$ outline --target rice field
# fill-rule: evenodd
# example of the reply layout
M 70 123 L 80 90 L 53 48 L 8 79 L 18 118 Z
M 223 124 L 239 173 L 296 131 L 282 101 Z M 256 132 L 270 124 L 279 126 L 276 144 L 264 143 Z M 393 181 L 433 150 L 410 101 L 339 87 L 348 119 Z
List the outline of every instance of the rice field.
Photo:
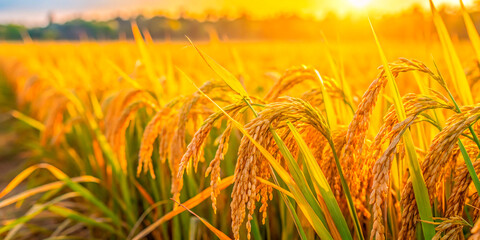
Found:
M 440 16 L 433 10 L 433 19 L 438 34 L 423 42 L 384 40 L 372 30 L 371 42 L 341 41 L 293 42 L 242 42 L 213 40 L 206 42 L 155 42 L 132 24 L 135 41 L 99 42 L 0 42 L 0 134 L 7 143 L 1 143 L 0 161 L 18 161 L 22 168 L 15 170 L 0 170 L 0 239 L 367 239 L 480 239 L 480 163 L 479 118 L 480 38 L 466 11 L 464 17 L 470 39 L 461 42 L 450 36 Z

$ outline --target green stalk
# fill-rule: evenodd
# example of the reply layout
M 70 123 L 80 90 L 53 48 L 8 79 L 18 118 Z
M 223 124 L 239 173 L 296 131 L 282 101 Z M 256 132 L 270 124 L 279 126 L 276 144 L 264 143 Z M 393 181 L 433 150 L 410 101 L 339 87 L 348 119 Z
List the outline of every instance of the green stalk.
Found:
M 86 116 L 88 122 L 91 129 L 94 133 L 105 156 L 106 156 L 107 162 L 112 166 L 112 171 L 118 179 L 119 181 L 122 196 L 127 208 L 126 212 L 128 224 L 131 226 L 135 225 L 136 218 L 131 210 L 133 209 L 131 201 L 131 195 L 128 187 L 128 183 L 125 175 L 120 168 L 114 156 L 114 154 L 104 135 L 100 130 L 97 124 L 91 116 Z
M 477 175 L 473 166 L 473 164 L 463 144 L 459 138 L 459 147 L 460 149 L 470 175 L 477 191 L 477 193 L 480 197 L 480 180 Z M 435 65 L 439 79 L 439 83 L 447 92 L 455 107 L 457 112 L 461 113 L 461 110 L 458 104 L 451 93 L 439 71 L 435 63 Z M 471 125 L 468 127 L 472 135 L 474 141 L 479 149 L 480 149 L 480 142 L 477 135 L 474 130 L 472 126 Z
M 307 240 L 308 239 L 302 226 L 299 218 L 294 209 L 293 200 L 287 196 L 283 193 L 279 191 L 279 194 L 282 198 L 285 204 L 293 219 L 294 219 L 294 223 L 296 227 L 301 239 L 303 240 Z M 272 174 L 273 172 L 272 177 L 277 185 L 283 187 L 281 188 L 285 188 L 284 185 L 285 185 L 281 179 L 277 179 L 275 172 L 273 168 L 271 168 Z
M 260 230 L 258 225 L 258 221 L 256 215 L 254 215 L 253 218 L 251 226 L 251 232 L 253 236 L 253 239 L 258 240 L 259 240 L 263 239 L 261 235 Z
M 454 98 L 448 87 L 446 85 L 442 85 L 442 86 L 447 92 L 455 107 L 457 112 L 460 113 L 461 113 L 461 110 L 458 104 Z M 476 144 L 479 149 L 480 149 L 480 141 L 476 133 L 471 125 L 468 127 L 472 135 L 473 140 Z M 443 79 L 441 76 L 441 75 L 438 76 Z
M 280 194 L 292 217 L 294 219 L 295 225 L 302 240 L 306 240 L 307 238 L 305 234 L 305 232 L 295 211 L 292 202 L 284 193 L 280 192 L 278 193 Z M 255 117 L 258 117 L 258 114 L 253 107 L 249 101 L 245 98 L 243 98 L 243 100 L 248 106 L 251 110 Z M 272 173 L 272 176 L 276 184 L 280 186 L 279 181 L 276 176 L 273 168 L 270 168 Z
M 322 212 L 323 212 L 319 204 L 316 199 L 313 195 L 311 189 L 309 189 L 304 176 L 295 160 L 283 141 L 280 138 L 276 132 L 271 128 L 271 132 L 277 145 L 278 145 L 280 151 L 286 160 L 289 169 L 293 179 L 297 184 L 298 190 L 290 189 L 296 191 L 300 191 L 296 194 L 303 196 L 305 201 L 309 204 L 314 214 L 318 216 L 322 221 L 317 223 L 322 224 L 317 227 L 315 223 L 312 227 L 316 229 L 317 233 L 321 236 L 326 234 L 321 233 L 326 230 L 325 227 L 327 224 L 323 216 Z M 349 232 L 342 233 L 346 236 L 348 236 Z M 347 237 L 346 239 L 351 239 L 351 237 L 349 238 Z
M 407 128 L 403 135 L 403 139 L 408 157 L 408 165 L 410 172 L 411 181 L 414 189 L 415 198 L 417 203 L 417 207 L 419 211 L 422 226 L 425 239 L 432 239 L 435 234 L 435 226 L 427 222 L 433 222 L 432 212 L 428 192 L 423 176 L 417 156 L 412 136 L 410 131 Z M 390 69 L 385 55 L 369 18 L 370 25 L 377 45 L 377 46 L 382 62 L 386 74 L 388 79 L 387 84 L 387 88 L 389 88 L 390 92 L 393 96 L 393 100 L 397 116 L 399 122 L 403 121 L 406 117 L 406 115 L 399 91 L 392 73 Z
M 478 177 L 475 171 L 474 167 L 470 158 L 461 140 L 459 138 L 459 144 L 461 152 L 467 166 L 468 171 L 470 175 L 471 176 L 475 187 L 477 191 L 477 195 L 478 193 L 480 197 L 480 182 Z
M 338 204 L 322 171 L 316 162 L 314 157 L 307 145 L 293 124 L 287 121 L 287 124 L 294 136 L 296 141 L 299 146 L 301 151 L 305 158 L 308 170 L 311 174 L 316 183 L 328 209 L 331 214 L 336 225 L 343 239 L 351 238 L 350 235 L 343 236 L 345 232 L 349 232 L 349 229 Z M 343 172 L 336 153 L 333 143 L 329 137 L 327 139 L 330 145 L 337 165 L 337 169 L 340 175 L 341 182 L 348 202 L 350 214 L 355 224 L 355 230 L 359 238 L 364 240 L 361 228 L 349 189 L 344 177 Z
M 64 207 L 53 205 L 48 206 L 48 210 L 61 216 L 80 222 L 96 227 L 106 230 L 115 235 L 117 234 L 117 231 L 109 225 L 107 224 L 88 217 L 70 209 Z

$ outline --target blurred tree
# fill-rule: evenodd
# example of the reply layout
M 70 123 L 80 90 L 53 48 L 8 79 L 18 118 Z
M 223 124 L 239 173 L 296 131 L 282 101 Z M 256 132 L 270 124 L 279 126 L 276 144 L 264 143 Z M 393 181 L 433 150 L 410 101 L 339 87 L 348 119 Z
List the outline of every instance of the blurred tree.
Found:
M 245 12 L 235 19 L 224 16 L 220 16 L 218 12 L 211 10 L 205 14 L 205 20 L 201 21 L 190 17 L 186 11 L 180 11 L 180 18 L 169 18 L 165 16 L 155 16 L 150 18 L 140 15 L 130 19 L 123 19 L 119 17 L 106 21 L 87 21 L 79 18 L 71 20 L 61 24 L 53 22 L 53 17 L 46 27 L 28 29 L 28 35 L 26 27 L 15 25 L 0 25 L 0 39 L 11 40 L 21 40 L 23 36 L 30 35 L 32 39 L 62 40 L 74 40 L 89 39 L 93 40 L 126 39 L 134 39 L 131 30 L 131 22 L 135 21 L 142 31 L 147 30 L 153 39 L 166 40 L 164 39 L 185 40 L 185 34 L 195 40 L 208 40 L 213 28 L 218 36 L 230 39 L 273 39 L 306 40 L 320 40 L 322 31 L 326 36 L 343 40 L 350 40 L 371 39 L 371 32 L 367 19 L 352 15 L 339 16 L 333 12 L 328 13 L 320 20 L 310 16 L 300 16 L 289 13 L 284 13 L 265 19 L 253 19 Z M 377 16 L 373 15 L 377 32 L 385 38 L 401 40 L 418 40 L 432 38 L 436 33 L 431 20 L 429 11 L 424 9 L 420 6 L 416 5 L 402 12 Z M 441 5 L 438 8 L 451 35 L 460 39 L 468 37 L 460 11 Z M 473 7 L 469 12 L 476 26 L 480 31 L 480 10 Z M 480 4 L 480 0 L 475 1 Z
M 22 32 L 26 32 L 27 30 L 27 28 L 23 26 L 19 25 L 10 24 L 6 25 L 0 26 L 0 39 L 9 40 L 22 40 Z

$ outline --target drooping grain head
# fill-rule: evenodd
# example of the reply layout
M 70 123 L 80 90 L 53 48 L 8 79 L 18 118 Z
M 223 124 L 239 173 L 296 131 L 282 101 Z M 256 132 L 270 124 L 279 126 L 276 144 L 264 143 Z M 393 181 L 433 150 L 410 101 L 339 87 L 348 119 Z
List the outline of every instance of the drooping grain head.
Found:
M 461 107 L 462 112 L 452 116 L 447 120 L 446 125 L 439 134 L 435 137 L 421 166 L 430 198 L 434 198 L 438 181 L 438 180 L 442 178 L 445 171 L 445 166 L 448 166 L 448 161 L 458 140 L 458 137 L 463 133 L 466 128 L 480 119 L 480 107 L 478 104 L 473 106 Z M 405 186 L 402 195 L 402 199 L 401 203 L 404 208 L 402 215 L 402 225 L 399 237 L 406 238 L 413 237 L 415 233 L 415 223 L 418 217 L 418 210 L 415 202 L 412 183 L 409 181 Z
M 374 223 L 371 232 L 371 238 L 384 239 L 386 233 L 383 221 L 383 209 L 385 209 L 386 196 L 389 190 L 390 180 L 390 171 L 392 162 L 395 155 L 399 150 L 397 146 L 401 139 L 402 135 L 406 128 L 413 124 L 419 115 L 429 109 L 445 108 L 452 109 L 453 107 L 442 99 L 413 94 L 408 94 L 403 99 L 407 118 L 403 121 L 399 123 L 393 105 L 390 109 L 385 118 L 385 122 L 377 135 L 368 152 L 367 160 L 364 164 L 363 173 L 359 176 L 367 176 L 359 182 L 369 182 L 369 175 L 373 173 L 373 181 L 372 185 L 366 184 L 363 189 L 371 189 L 370 198 L 370 204 L 372 205 L 374 217 L 373 221 Z M 390 142 L 388 147 L 380 157 L 382 150 L 382 146 L 388 141 Z M 373 171 L 369 170 L 373 167 Z

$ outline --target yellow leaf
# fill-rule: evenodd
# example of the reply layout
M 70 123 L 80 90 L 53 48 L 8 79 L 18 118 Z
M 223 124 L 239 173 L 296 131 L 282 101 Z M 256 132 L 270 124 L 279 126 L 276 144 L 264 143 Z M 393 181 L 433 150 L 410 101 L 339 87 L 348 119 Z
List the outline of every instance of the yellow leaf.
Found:
M 211 69 L 226 83 L 231 89 L 239 94 L 242 98 L 246 98 L 247 99 L 249 98 L 248 94 L 242 85 L 236 77 L 226 69 L 206 54 L 204 53 L 194 45 L 192 41 L 187 37 L 188 40 L 191 44 L 196 50 Z
M 213 226 L 205 220 L 192 211 L 184 205 L 176 201 L 172 198 L 172 200 L 176 202 L 179 205 L 188 211 L 196 217 L 208 228 L 220 239 L 225 240 L 229 240 L 230 238 L 222 232 Z
M 320 74 L 316 69 L 315 72 L 321 84 L 321 90 L 326 111 L 326 116 L 328 124 L 331 129 L 336 129 L 337 124 L 337 120 L 335 111 L 333 106 L 332 101 L 325 87 L 324 82 Z
M 27 198 L 36 194 L 58 188 L 65 185 L 65 181 L 58 181 L 50 183 L 31 189 L 27 190 L 16 195 L 6 199 L 0 202 L 0 208 L 4 207 Z M 100 180 L 94 177 L 90 176 L 81 176 L 79 177 L 71 178 L 72 182 L 85 182 L 100 183 Z
M 163 223 L 171 219 L 186 210 L 183 208 L 178 207 L 173 210 L 154 222 L 143 230 L 131 240 L 139 240 L 145 237 Z M 191 198 L 182 204 L 188 208 L 192 208 L 196 206 L 202 202 L 206 199 L 210 197 L 212 189 L 213 188 L 209 187 L 192 198 Z M 218 190 L 222 190 L 229 186 L 233 183 L 234 177 L 230 176 L 223 179 L 218 183 L 217 188 Z
M 436 9 L 434 5 L 432 0 L 429 0 L 433 18 L 434 23 L 436 27 L 441 44 L 444 51 L 445 56 L 445 60 L 447 63 L 454 87 L 461 100 L 463 104 L 470 105 L 474 103 L 470 88 L 458 55 L 457 55 L 453 44 L 447 29 L 440 15 Z
M 480 61 L 480 38 L 477 31 L 476 27 L 466 9 L 462 0 L 460 0 L 460 3 L 464 20 L 468 34 L 474 49 L 477 56 L 477 60 Z

